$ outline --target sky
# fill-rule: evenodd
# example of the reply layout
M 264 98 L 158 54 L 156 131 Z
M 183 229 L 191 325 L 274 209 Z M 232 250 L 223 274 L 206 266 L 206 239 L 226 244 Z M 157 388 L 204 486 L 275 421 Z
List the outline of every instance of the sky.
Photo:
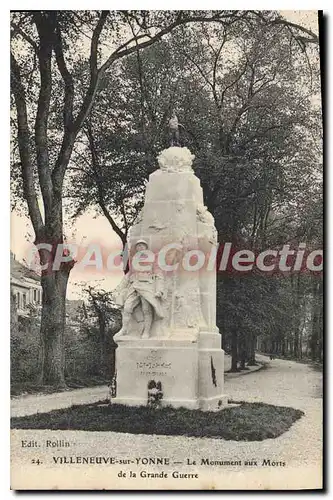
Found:
M 92 242 L 99 243 L 103 246 L 113 250 L 121 248 L 121 243 L 118 237 L 111 228 L 105 217 L 101 216 L 96 216 L 93 211 L 82 215 L 74 222 L 67 222 L 66 234 L 75 234 L 75 242 L 83 248 Z M 106 290 L 112 290 L 120 281 L 122 277 L 121 272 L 104 274 L 86 270 L 82 271 L 78 266 L 74 266 L 69 278 L 67 297 L 71 299 L 83 298 L 82 291 L 82 287 L 87 283 L 92 286 L 100 287 Z M 26 217 L 21 215 L 14 210 L 11 215 L 11 250 L 20 262 L 28 261 L 34 234 L 30 220 Z M 318 31 L 318 16 L 317 11 L 284 10 L 280 11 L 283 16 L 292 22 L 297 23 L 317 33 Z

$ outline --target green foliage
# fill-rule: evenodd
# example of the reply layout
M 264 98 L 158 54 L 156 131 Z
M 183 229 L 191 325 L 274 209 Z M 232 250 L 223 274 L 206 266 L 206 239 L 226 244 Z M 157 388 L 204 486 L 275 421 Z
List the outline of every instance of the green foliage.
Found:
M 91 115 L 91 129 L 98 158 L 98 176 L 91 160 L 91 146 L 85 139 L 73 159 L 76 170 L 72 172 L 78 187 L 84 194 L 78 201 L 75 214 L 81 213 L 88 207 L 94 206 L 101 211 L 101 196 L 99 184 L 103 185 L 102 202 L 125 234 L 141 206 L 145 183 L 149 175 L 156 167 L 156 156 L 168 143 L 167 120 L 174 107 L 184 127 L 182 140 L 196 155 L 195 170 L 201 181 L 207 205 L 215 217 L 218 230 L 227 238 L 236 233 L 246 232 L 254 245 L 256 240 L 261 243 L 267 224 L 275 222 L 280 213 L 288 211 L 309 186 L 316 188 L 320 163 L 318 154 L 320 125 L 317 106 L 313 107 L 313 97 L 319 90 L 318 54 L 313 50 L 310 68 L 304 54 L 298 50 L 289 31 L 262 25 L 258 19 L 255 29 L 238 24 L 227 27 L 218 25 L 182 27 L 170 36 L 149 48 L 120 61 L 115 72 L 104 77 L 99 96 Z
M 269 248 L 279 249 L 282 244 L 306 242 L 308 248 L 319 248 L 322 243 L 322 199 L 321 142 L 319 61 L 317 47 L 304 52 L 288 30 L 278 25 L 266 26 L 259 18 L 250 25 L 238 23 L 227 26 L 215 23 L 183 27 L 151 47 L 122 60 L 114 73 L 106 75 L 102 83 L 100 98 L 92 111 L 89 130 L 94 142 L 94 151 L 87 138 L 72 161 L 78 166 L 84 161 L 84 171 L 74 171 L 75 178 L 85 196 L 78 200 L 76 215 L 91 206 L 112 217 L 118 228 L 120 237 L 124 238 L 142 204 L 145 184 L 149 175 L 156 167 L 156 156 L 168 143 L 167 123 L 171 110 L 175 108 L 182 126 L 182 140 L 196 155 L 194 167 L 203 187 L 205 202 L 214 216 L 220 242 L 232 241 L 238 248 L 249 248 L 256 252 Z M 282 276 L 265 276 L 253 273 L 249 276 L 218 277 L 218 325 L 223 333 L 225 349 L 231 350 L 232 338 L 237 337 L 237 347 L 232 354 L 239 360 L 241 351 L 251 358 L 257 336 L 298 356 L 302 355 L 301 342 L 303 331 L 306 326 L 306 337 L 311 336 L 308 305 L 311 295 L 311 277 L 295 277 L 294 281 Z M 97 175 L 91 160 L 93 151 L 98 158 Z
M 276 438 L 288 430 L 293 423 L 304 415 L 302 411 L 287 407 L 281 407 L 260 403 L 243 403 L 238 406 L 227 408 L 219 412 L 203 412 L 198 410 L 176 409 L 169 407 L 155 410 L 148 407 L 130 407 L 123 405 L 108 405 L 101 403 L 86 405 L 74 406 L 64 410 L 57 410 L 47 413 L 12 419 L 11 426 L 15 429 L 39 429 L 120 432 L 135 434 L 177 435 L 195 437 L 202 437 L 241 441 L 259 441 Z
M 27 380 L 33 383 L 37 383 L 39 374 L 40 366 L 39 351 L 40 353 L 39 325 L 33 317 L 23 318 L 17 318 L 16 311 L 12 311 L 11 334 L 11 383 L 13 384 L 22 382 Z
M 43 389 L 40 383 L 40 354 L 41 350 L 39 324 L 40 319 L 34 316 L 27 318 L 20 318 L 17 322 L 17 327 L 12 321 L 11 336 L 11 388 L 13 394 L 19 394 L 26 391 L 33 392 Z M 101 364 L 101 346 L 98 328 L 92 326 L 87 333 L 87 328 L 81 328 L 79 323 L 75 325 L 67 325 L 65 331 L 64 347 L 65 361 L 65 373 L 66 381 L 72 388 L 75 380 L 75 386 L 95 385 L 94 378 L 103 376 Z M 111 358 L 110 360 L 110 370 L 111 368 Z M 108 379 L 104 378 L 104 383 Z

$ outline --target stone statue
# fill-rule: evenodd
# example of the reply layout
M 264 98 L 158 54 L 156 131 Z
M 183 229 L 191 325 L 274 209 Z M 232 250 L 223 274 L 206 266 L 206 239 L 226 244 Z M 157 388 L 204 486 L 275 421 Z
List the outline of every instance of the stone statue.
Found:
M 121 330 L 115 335 L 115 339 L 121 336 L 129 335 L 128 329 L 130 321 L 135 309 L 139 306 L 142 312 L 144 324 L 144 328 L 142 334 L 142 338 L 149 338 L 154 317 L 161 320 L 164 316 L 162 302 L 164 293 L 163 288 L 163 279 L 161 275 L 150 270 L 145 271 L 141 270 L 130 269 L 116 290 L 116 303 L 123 308 L 122 315 L 123 326 Z M 146 258 L 145 250 L 148 250 L 148 243 L 144 240 L 139 240 L 135 246 L 136 253 L 140 252 L 139 257 L 144 262 Z
M 196 209 L 196 215 L 198 222 L 200 222 L 204 224 L 207 228 L 205 232 L 208 238 L 211 243 L 216 244 L 217 242 L 217 233 L 214 222 L 214 218 L 208 210 L 206 206 L 202 204 L 199 204 Z
M 174 110 L 173 109 L 171 117 L 169 121 L 169 127 L 170 145 L 171 147 L 176 146 L 176 147 L 180 147 L 180 141 L 179 126 L 183 127 L 178 121 L 178 119 Z
M 221 347 L 221 336 L 216 325 L 216 276 L 215 261 L 216 231 L 213 217 L 204 205 L 203 193 L 199 178 L 195 174 L 192 167 L 194 156 L 187 147 L 179 147 L 179 125 L 177 117 L 173 112 L 169 125 L 171 146 L 160 152 L 157 159 L 159 168 L 150 174 L 145 193 L 143 211 L 131 228 L 128 235 L 128 247 L 137 253 L 130 260 L 130 270 L 118 288 L 117 303 L 123 308 L 123 328 L 114 338 L 118 346 L 116 351 L 117 395 L 112 403 L 136 406 L 142 405 L 182 407 L 213 411 L 217 411 L 229 401 L 224 391 L 224 353 Z M 143 258 L 139 259 L 141 251 Z
M 214 225 L 214 219 L 212 215 L 210 213 L 205 205 L 201 204 L 199 204 L 196 209 L 196 212 L 198 221 L 202 222 L 207 224 Z

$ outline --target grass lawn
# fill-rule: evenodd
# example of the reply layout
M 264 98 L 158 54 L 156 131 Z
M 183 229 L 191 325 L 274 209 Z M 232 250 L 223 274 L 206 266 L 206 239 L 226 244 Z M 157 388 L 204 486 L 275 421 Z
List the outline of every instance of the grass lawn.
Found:
M 302 417 L 304 412 L 288 407 L 282 407 L 261 403 L 250 403 L 242 402 L 237 406 L 228 407 L 218 412 L 203 412 L 199 410 L 190 410 L 183 408 L 176 409 L 169 407 L 154 409 L 145 406 L 135 407 L 130 407 L 122 405 L 109 405 L 105 401 L 93 404 L 73 406 L 69 408 L 23 417 L 12 418 L 11 427 L 15 429 L 79 430 L 86 431 L 107 431 L 138 434 L 176 435 L 199 437 L 221 438 L 226 440 L 247 441 L 259 441 L 275 438 L 287 431 L 295 421 Z

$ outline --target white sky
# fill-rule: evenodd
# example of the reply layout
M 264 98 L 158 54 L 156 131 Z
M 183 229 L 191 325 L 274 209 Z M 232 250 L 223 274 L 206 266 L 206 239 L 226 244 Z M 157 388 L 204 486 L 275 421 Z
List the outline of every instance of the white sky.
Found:
M 75 234 L 75 242 L 80 245 L 86 245 L 93 242 L 99 243 L 105 247 L 112 249 L 121 248 L 120 240 L 111 228 L 105 217 L 101 216 L 94 217 L 94 213 L 90 212 L 85 214 L 78 218 L 72 227 L 67 224 L 65 230 L 65 234 Z M 119 282 L 122 276 L 122 273 L 109 273 L 105 275 L 86 271 L 81 271 L 75 266 L 70 275 L 67 298 L 72 299 L 81 297 L 80 291 L 82 287 L 82 283 L 88 283 L 93 286 L 95 284 L 101 286 L 107 290 L 113 289 Z M 31 246 L 32 238 L 34 234 L 30 220 L 27 217 L 21 216 L 16 212 L 12 212 L 11 217 L 11 249 L 16 256 L 17 260 L 22 261 L 28 257 Z M 292 22 L 296 22 L 318 33 L 318 16 L 317 11 L 307 10 L 283 10 L 279 12 Z

